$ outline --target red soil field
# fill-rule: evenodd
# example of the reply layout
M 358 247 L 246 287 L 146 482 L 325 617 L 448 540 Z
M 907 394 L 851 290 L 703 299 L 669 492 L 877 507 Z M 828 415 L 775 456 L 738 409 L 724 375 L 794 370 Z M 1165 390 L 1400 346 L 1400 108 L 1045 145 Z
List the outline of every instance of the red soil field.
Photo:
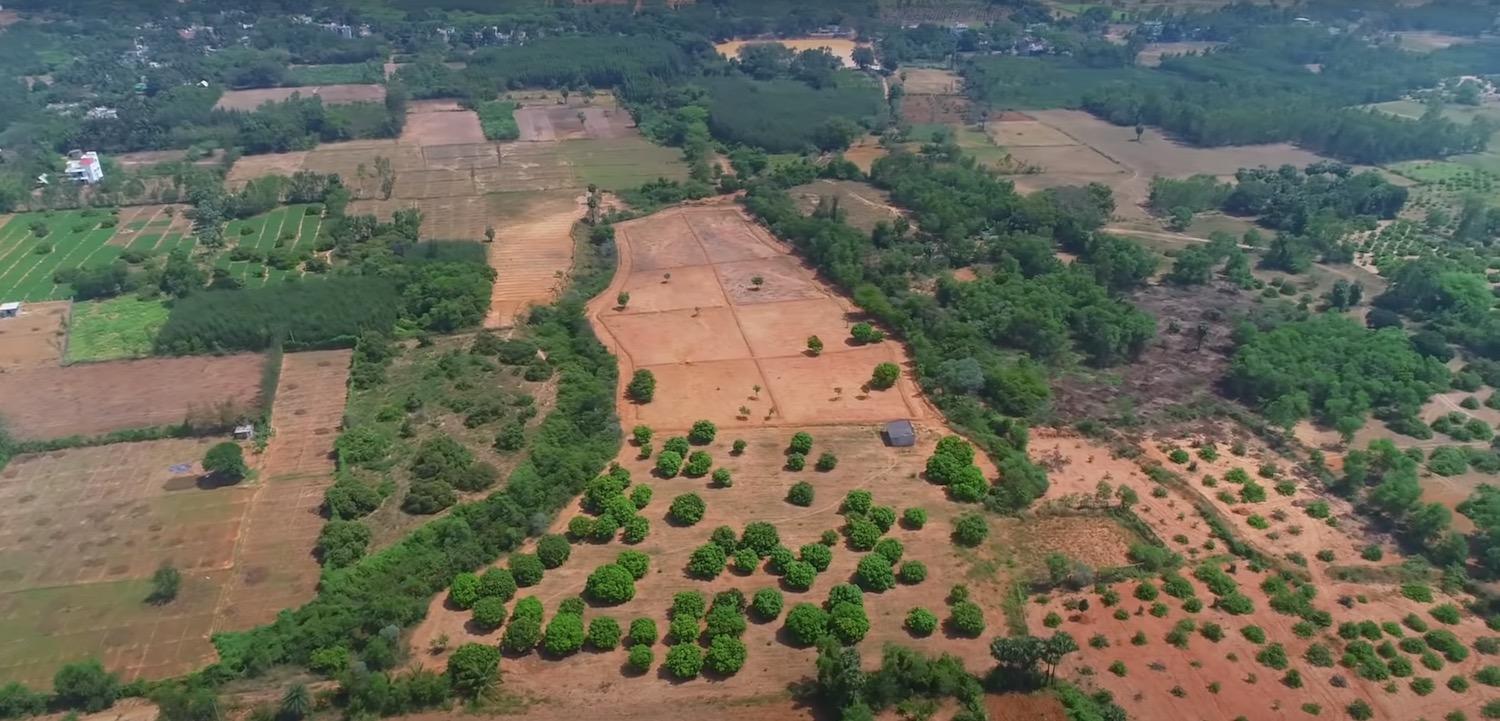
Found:
M 334 479 L 333 447 L 344 413 L 351 351 L 339 350 L 285 354 L 271 424 L 275 433 L 258 465 L 259 480 L 236 553 L 235 569 L 217 612 L 216 630 L 242 629 L 273 621 L 278 612 L 312 598 L 321 569 L 311 552 L 324 521 L 320 513 L 324 493 Z
M 0 320 L 0 376 L 16 369 L 35 367 L 55 367 L 61 362 L 63 346 L 66 336 L 66 324 L 69 314 L 69 303 L 65 301 L 24 303 L 21 316 Z
M 658 377 L 655 401 L 638 405 L 621 400 L 625 425 L 641 422 L 663 428 L 684 428 L 700 417 L 733 426 L 753 425 L 866 423 L 928 416 L 927 408 L 907 379 L 888 391 L 861 391 L 877 363 L 905 361 L 899 345 L 890 341 L 859 348 L 847 342 L 849 328 L 862 316 L 824 285 L 787 250 L 732 207 L 704 206 L 672 210 L 615 226 L 622 266 L 612 286 L 591 304 L 591 311 L 607 343 L 622 358 L 621 388 L 637 366 L 648 368 Z M 823 340 L 826 349 L 817 358 L 806 353 L 806 337 L 815 334 Z M 632 293 L 632 302 L 622 309 L 614 306 L 617 293 L 623 290 Z
M 227 356 L 166 358 L 83 364 L 66 367 L 46 366 L 7 370 L 0 379 L 0 418 L 4 418 L 8 431 L 20 440 L 33 440 L 78 435 L 97 435 L 119 430 L 181 423 L 193 412 L 207 412 L 226 402 L 243 409 L 253 409 L 259 401 L 259 381 L 264 358 L 256 353 Z

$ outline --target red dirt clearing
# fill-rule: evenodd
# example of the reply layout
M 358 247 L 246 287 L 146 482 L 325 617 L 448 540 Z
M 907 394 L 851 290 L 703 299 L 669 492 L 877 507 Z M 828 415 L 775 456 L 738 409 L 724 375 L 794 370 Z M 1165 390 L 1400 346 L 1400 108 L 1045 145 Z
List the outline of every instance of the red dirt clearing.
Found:
M 622 266 L 611 288 L 594 301 L 590 311 L 605 340 L 622 359 L 621 388 L 638 366 L 650 369 L 657 377 L 656 399 L 647 404 L 621 403 L 624 424 L 645 423 L 660 428 L 684 428 L 701 417 L 734 427 L 753 425 L 867 423 L 903 418 L 925 418 L 929 412 L 914 387 L 904 377 L 894 389 L 867 392 L 861 389 L 879 362 L 905 362 L 900 346 L 891 341 L 860 347 L 847 343 L 849 328 L 861 318 L 854 307 L 831 291 L 782 246 L 735 209 L 719 206 L 701 206 L 671 210 L 615 226 Z M 820 357 L 806 354 L 806 339 L 817 334 L 826 346 Z M 633 294 L 625 309 L 615 307 L 615 296 L 622 290 Z
M 16 369 L 35 367 L 56 367 L 61 361 L 70 304 L 66 301 L 24 303 L 21 315 L 14 318 L 0 319 L 0 375 Z
M 217 357 L 162 358 L 10 370 L 0 374 L 0 414 L 13 436 L 26 441 L 77 435 L 97 435 L 119 430 L 181 423 L 193 412 L 205 412 L 226 401 L 247 410 L 258 405 L 260 372 L 265 359 L 256 353 Z

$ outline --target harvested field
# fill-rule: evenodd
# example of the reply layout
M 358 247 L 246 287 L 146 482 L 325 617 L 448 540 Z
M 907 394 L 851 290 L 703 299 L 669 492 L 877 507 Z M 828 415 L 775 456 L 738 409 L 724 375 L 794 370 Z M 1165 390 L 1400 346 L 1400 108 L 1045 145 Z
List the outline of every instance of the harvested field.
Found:
M 903 68 L 898 73 L 901 85 L 908 95 L 958 95 L 962 93 L 962 77 L 952 71 L 932 68 Z
M 521 592 L 541 599 L 550 617 L 562 599 L 581 593 L 588 572 L 628 548 L 650 555 L 651 567 L 632 600 L 617 607 L 589 609 L 585 617 L 612 616 L 624 626 L 634 617 L 651 617 L 664 632 L 672 594 L 688 589 L 710 593 L 738 587 L 748 595 L 762 587 L 778 587 L 777 578 L 762 570 L 746 575 L 726 572 L 710 583 L 689 579 L 682 570 L 690 550 L 705 541 L 711 529 L 722 524 L 738 529 L 751 520 L 768 521 L 777 526 L 782 543 L 790 548 L 817 541 L 822 531 L 840 526 L 839 503 L 849 489 L 869 489 L 877 504 L 927 508 L 930 521 L 920 530 L 893 527 L 889 534 L 905 545 L 905 558 L 923 561 L 931 573 L 927 581 L 865 596 L 872 628 L 860 646 L 867 659 L 876 658 L 883 643 L 897 642 L 931 653 L 951 653 L 964 659 L 974 671 L 988 666 L 987 639 L 968 639 L 939 634 L 913 639 L 900 625 L 908 609 L 919 605 L 941 612 L 949 584 L 965 576 L 969 560 L 947 540 L 954 517 L 965 508 L 945 501 L 941 488 L 917 478 L 942 429 L 919 424 L 919 444 L 913 448 L 887 448 L 873 426 L 810 427 L 817 449 L 835 452 L 842 461 L 836 470 L 826 473 L 785 471 L 782 450 L 794 428 L 748 428 L 721 435 L 706 450 L 737 479 L 732 488 L 707 488 L 706 479 L 650 477 L 650 460 L 638 460 L 634 449 L 626 446 L 619 459 L 638 483 L 649 483 L 655 490 L 654 500 L 642 511 L 653 529 L 645 541 L 630 547 L 617 542 L 576 544 L 568 563 L 547 573 L 541 584 Z M 790 646 L 777 622 L 751 622 L 743 638 L 750 652 L 744 669 L 732 677 L 676 682 L 654 672 L 638 676 L 622 673 L 625 652 L 581 653 L 562 660 L 532 655 L 505 660 L 507 690 L 538 700 L 537 713 L 579 712 L 601 718 L 672 718 L 673 708 L 691 708 L 700 715 L 705 704 L 714 709 L 766 705 L 754 718 L 791 718 L 806 712 L 792 707 L 784 692 L 789 685 L 813 674 L 814 649 Z M 426 619 L 411 636 L 412 655 L 428 668 L 443 669 L 447 655 L 426 653 L 430 640 L 443 633 L 450 637 L 450 650 L 467 641 L 495 644 L 501 633 L 480 633 L 467 623 L 469 614 L 449 608 L 441 595 L 430 604 Z M 832 585 L 847 582 L 860 555 L 841 545 L 834 547 L 832 564 L 806 592 L 786 591 L 786 607 L 799 602 L 822 602 Z M 692 527 L 675 526 L 663 519 L 672 496 L 695 491 L 706 500 L 707 515 Z M 982 579 L 970 582 L 993 628 L 1001 627 L 1000 590 Z M 791 484 L 804 480 L 815 484 L 818 494 L 811 508 L 796 507 L 783 500 Z M 728 455 L 732 437 L 745 438 L 748 449 L 740 456 Z M 569 509 L 552 525 L 560 533 L 577 510 Z M 659 662 L 666 646 L 655 647 Z
M 864 138 L 843 153 L 845 159 L 852 163 L 863 172 L 869 173 L 875 161 L 890 154 L 888 150 L 869 138 Z M 726 162 L 725 167 L 729 167 Z
M 280 102 L 297 95 L 305 98 L 316 96 L 329 105 L 363 102 L 383 102 L 385 98 L 385 86 L 376 84 L 335 84 L 331 85 L 232 90 L 224 92 L 216 104 L 214 109 L 237 111 L 252 111 L 269 102 Z
M 303 168 L 310 151 L 291 151 L 293 152 L 242 156 L 235 161 L 226 178 L 227 187 L 238 190 L 251 180 L 270 175 L 290 176 Z
M 992 122 L 988 124 L 987 131 L 996 144 L 1008 147 L 1048 146 L 1073 146 L 1079 143 L 1069 136 L 1042 122 L 1033 120 L 1014 121 Z
M 209 640 L 222 581 L 232 561 L 236 538 L 252 492 L 245 488 L 198 488 L 199 462 L 212 440 L 165 440 L 19 456 L 0 475 L 0 679 L 25 681 L 45 687 L 60 664 L 94 655 L 126 678 L 158 678 L 198 668 L 215 656 Z M 145 603 L 151 575 L 162 562 L 170 562 L 184 572 L 181 592 L 174 602 L 160 607 Z
M 324 492 L 334 479 L 333 447 L 344 413 L 351 351 L 337 350 L 285 354 L 271 421 L 274 434 L 258 465 L 260 477 L 236 552 L 234 567 L 216 614 L 215 631 L 240 630 L 273 621 L 281 609 L 293 607 L 313 597 L 321 568 L 311 553 L 324 520 L 321 513 Z
M 795 257 L 734 209 L 709 206 L 672 210 L 615 226 L 622 264 L 614 285 L 596 300 L 591 311 L 607 342 L 622 358 L 622 386 L 636 367 L 647 367 L 658 377 L 656 400 L 645 405 L 621 404 L 625 424 L 645 423 L 661 428 L 684 428 L 700 417 L 733 427 L 752 425 L 865 423 L 907 417 L 926 418 L 926 408 L 906 379 L 890 390 L 865 392 L 860 389 L 878 362 L 902 362 L 900 347 L 890 341 L 858 348 L 845 343 L 849 328 L 859 317 L 853 307 L 819 282 Z M 612 303 L 617 292 L 629 289 L 641 291 L 644 303 L 617 309 Z M 818 357 L 805 355 L 806 336 L 814 331 L 822 337 L 827 349 Z
M 864 44 L 845 38 L 830 38 L 810 37 L 799 38 L 735 40 L 716 44 L 715 49 L 724 57 L 732 59 L 737 58 L 741 48 L 747 45 L 777 43 L 799 53 L 806 50 L 826 49 L 839 58 L 847 69 L 855 67 L 852 57 L 854 48 Z
M 1072 144 L 1070 145 L 1041 145 L 1012 147 L 1011 152 L 1014 157 L 1026 163 L 1038 166 L 1043 169 L 1043 175 L 1049 174 L 1102 176 L 1125 175 L 1128 171 L 1093 148 L 1084 145 Z
M 499 166 L 499 156 L 495 145 L 487 143 L 465 143 L 461 144 L 434 146 L 422 146 L 421 152 L 427 168 L 431 170 L 464 170 L 480 168 L 495 168 Z
M 259 383 L 263 357 L 256 353 L 230 356 L 167 358 L 85 364 L 67 367 L 32 367 L 5 371 L 0 386 L 0 415 L 12 435 L 23 440 L 38 440 L 76 435 L 93 436 L 120 430 L 176 424 L 195 413 L 207 413 L 226 403 L 249 411 L 259 403 Z
M 904 121 L 911 124 L 928 124 L 959 125 L 967 122 L 971 103 L 964 95 L 908 94 L 901 100 L 901 116 Z
M 456 109 L 450 110 L 416 111 L 409 112 L 399 142 L 418 145 L 446 145 L 458 143 L 482 143 L 486 141 L 476 112 Z
M 617 108 L 593 106 L 579 107 L 563 105 L 525 105 L 515 110 L 515 118 L 520 130 L 519 140 L 523 142 L 546 142 L 589 138 L 610 139 L 627 137 L 634 126 L 634 121 L 628 112 Z
M 1210 148 L 1198 148 L 1180 144 L 1160 134 L 1157 130 L 1148 128 L 1139 143 L 1135 142 L 1133 128 L 1114 125 L 1082 111 L 1046 110 L 1029 112 L 1038 120 L 1096 150 L 1101 154 L 1135 173 L 1146 176 L 1184 177 L 1195 174 L 1231 175 L 1240 168 L 1263 165 L 1274 168 L 1285 163 L 1300 167 L 1329 159 L 1286 143 Z
M 572 166 L 560 155 L 558 144 L 538 143 L 506 143 L 499 145 L 499 167 L 494 169 L 481 169 L 474 172 L 475 185 L 478 192 L 483 193 L 553 190 L 580 186 Z
M 510 326 L 520 314 L 531 306 L 551 302 L 561 290 L 566 274 L 572 265 L 573 251 L 572 226 L 585 213 L 576 191 L 563 190 L 540 193 L 506 193 L 487 196 L 488 211 L 496 220 L 497 238 L 489 247 L 490 264 L 498 273 L 492 290 L 491 309 L 485 320 L 485 327 Z
M 394 197 L 406 200 L 414 200 L 476 195 L 475 186 L 472 173 L 467 170 L 454 170 L 432 169 L 401 172 L 397 174 L 394 190 Z
M 64 345 L 66 341 L 70 302 L 66 301 L 23 304 L 21 315 L 17 317 L 0 319 L 0 375 L 4 375 L 13 370 L 36 367 L 54 367 L 61 363 Z

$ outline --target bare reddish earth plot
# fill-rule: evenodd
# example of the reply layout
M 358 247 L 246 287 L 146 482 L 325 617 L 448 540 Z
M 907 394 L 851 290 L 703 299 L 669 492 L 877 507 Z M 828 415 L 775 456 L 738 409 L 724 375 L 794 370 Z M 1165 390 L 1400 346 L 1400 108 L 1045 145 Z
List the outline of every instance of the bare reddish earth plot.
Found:
M 492 289 L 491 308 L 483 324 L 490 328 L 510 326 L 528 306 L 551 300 L 561 289 L 564 282 L 566 269 L 571 268 L 573 255 L 572 226 L 581 214 L 575 191 L 562 190 L 528 195 L 523 208 L 506 215 L 514 218 L 500 225 L 497 240 L 488 246 L 490 265 L 496 269 L 497 277 Z
M 621 266 L 612 285 L 590 308 L 608 345 L 620 357 L 622 385 L 638 367 L 652 370 L 658 382 L 654 401 L 636 405 L 621 397 L 621 416 L 626 427 L 640 422 L 658 428 L 687 428 L 694 420 L 707 418 L 725 427 L 859 423 L 930 416 L 926 406 L 906 378 L 885 392 L 861 389 L 879 362 L 905 362 L 899 345 L 891 341 L 856 347 L 848 340 L 849 328 L 862 317 L 853 306 L 822 284 L 808 268 L 732 206 L 678 208 L 615 226 Z M 806 339 L 817 334 L 826 346 L 817 358 L 806 352 Z M 630 292 L 631 302 L 623 309 L 613 306 L 620 291 Z
M 225 402 L 242 409 L 252 409 L 258 404 L 260 372 L 265 358 L 255 353 L 228 356 L 164 358 L 58 366 L 37 366 L 6 371 L 0 374 L 0 415 L 12 435 L 25 441 L 76 435 L 97 435 L 119 430 L 182 423 L 190 414 L 209 412 Z
M 66 301 L 25 303 L 20 316 L 0 320 L 0 384 L 8 380 L 7 372 L 23 368 L 55 366 L 61 362 L 70 304 Z
M 259 465 L 260 479 L 236 549 L 235 570 L 219 605 L 215 630 L 241 629 L 272 621 L 281 609 L 292 607 L 314 596 L 320 568 L 311 552 L 324 521 L 320 513 L 324 493 L 334 478 L 333 443 L 339 432 L 346 400 L 351 351 L 338 350 L 286 354 L 284 358 L 271 422 L 274 434 Z

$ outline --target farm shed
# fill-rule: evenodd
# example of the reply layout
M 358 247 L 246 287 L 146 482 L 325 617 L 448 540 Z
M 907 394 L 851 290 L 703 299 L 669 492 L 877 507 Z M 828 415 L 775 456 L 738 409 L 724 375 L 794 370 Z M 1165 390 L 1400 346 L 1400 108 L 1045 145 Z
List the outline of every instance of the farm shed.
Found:
M 916 439 L 916 432 L 911 420 L 900 420 L 890 422 L 885 426 L 884 433 L 887 444 L 896 447 L 909 447 L 915 445 Z

